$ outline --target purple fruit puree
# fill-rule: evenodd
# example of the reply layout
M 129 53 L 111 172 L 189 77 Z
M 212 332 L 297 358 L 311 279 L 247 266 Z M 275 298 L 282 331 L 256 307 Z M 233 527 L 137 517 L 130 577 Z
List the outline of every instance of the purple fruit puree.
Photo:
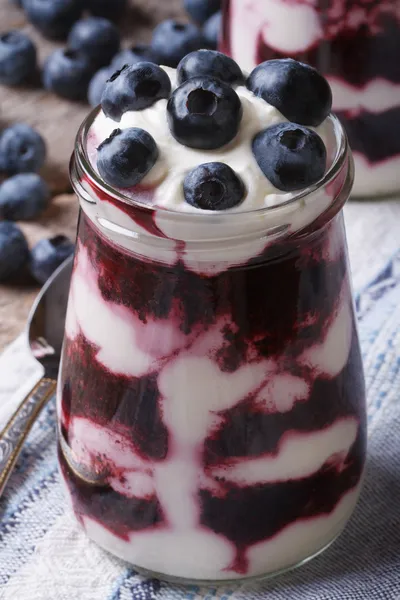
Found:
M 105 357 L 99 338 L 80 320 L 80 326 L 67 326 L 60 384 L 61 434 L 79 461 L 83 457 L 96 472 L 106 469 L 108 480 L 99 486 L 81 480 L 60 451 L 60 463 L 76 515 L 86 528 L 88 519 L 105 529 L 102 544 L 112 550 L 106 539 L 108 534 L 128 545 L 139 535 L 166 533 L 172 536 L 192 531 L 195 549 L 197 537 L 210 535 L 210 560 L 205 559 L 201 578 L 220 579 L 268 573 L 268 561 L 261 567 L 254 565 L 251 551 L 255 544 L 271 542 L 300 526 L 305 543 L 316 519 L 329 519 L 347 496 L 358 489 L 365 459 L 366 433 L 363 373 L 350 289 L 343 218 L 340 212 L 330 222 L 269 246 L 246 263 L 212 275 L 200 275 L 179 260 L 168 265 L 133 254 L 105 237 L 83 211 L 80 220 L 69 311 L 74 311 L 80 281 L 92 281 L 94 325 L 98 306 L 105 311 L 97 324 L 100 329 L 107 318 L 124 319 L 138 337 L 150 326 L 158 327 L 157 348 L 147 349 L 153 358 L 136 377 L 110 359 Z M 186 419 L 179 419 L 174 398 L 168 395 L 177 377 L 182 377 L 181 388 L 187 385 Z M 136 565 L 189 579 L 198 574 L 179 567 L 155 568 L 137 555 Z M 343 526 L 342 522 L 329 529 L 323 539 L 309 545 L 303 559 L 331 541 Z M 245 370 L 259 364 L 266 364 L 264 376 L 241 388 Z M 206 360 L 209 375 L 215 378 L 216 400 L 210 401 L 210 384 L 192 364 L 202 366 Z M 216 567 L 212 549 L 216 537 L 230 560 Z M 182 523 L 167 498 L 174 485 L 177 491 L 176 502 L 182 502 Z M 182 481 L 173 478 L 176 461 L 183 465 Z M 131 491 L 136 475 L 146 484 L 138 492 Z M 167 486 L 160 475 L 169 464 L 172 470 Z M 119 345 L 118 333 L 110 334 L 109 348 Z M 262 471 L 248 478 L 254 459 Z M 307 459 L 297 458 L 308 443 Z M 185 488 L 194 472 L 196 476 L 191 488 Z M 129 552 L 118 551 L 126 559 L 133 560 Z M 276 568 L 290 567 L 290 559 Z M 147 229 L 154 231 L 148 218 Z
M 340 0 L 309 2 L 305 0 L 271 0 L 268 4 L 261 0 L 255 0 L 246 4 L 243 0 L 225 0 L 224 31 L 221 49 L 240 63 L 242 54 L 238 41 L 234 43 L 234 26 L 245 17 L 236 13 L 238 9 L 252 11 L 266 11 L 264 18 L 253 19 L 252 24 L 242 34 L 242 44 L 248 44 L 248 36 L 253 36 L 254 53 L 250 67 L 269 59 L 291 57 L 314 66 L 327 77 L 333 87 L 334 109 L 345 125 L 351 146 L 355 154 L 357 166 L 355 192 L 359 195 L 372 195 L 400 190 L 399 170 L 400 160 L 400 64 L 398 58 L 400 54 L 400 12 L 397 0 L 376 1 Z M 298 31 L 304 29 L 304 42 L 288 46 L 283 37 L 281 46 L 279 37 L 285 29 L 279 23 L 284 18 L 297 23 Z M 300 12 L 290 15 L 290 10 L 302 10 L 307 19 L 295 21 Z M 267 15 L 278 9 L 286 10 L 272 18 Z

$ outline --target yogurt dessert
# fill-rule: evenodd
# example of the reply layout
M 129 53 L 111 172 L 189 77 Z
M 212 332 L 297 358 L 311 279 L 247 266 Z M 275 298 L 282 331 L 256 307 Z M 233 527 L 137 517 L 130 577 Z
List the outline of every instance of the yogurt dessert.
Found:
M 222 49 L 249 71 L 257 64 L 269 59 L 289 56 L 313 65 L 327 77 L 333 92 L 333 108 L 345 125 L 355 159 L 356 175 L 353 193 L 358 196 L 373 196 L 393 193 L 400 190 L 400 70 L 398 58 L 400 54 L 400 3 L 396 0 L 385 0 L 381 2 L 356 0 L 323 2 L 315 0 L 225 0 L 224 27 Z
M 108 82 L 101 105 L 82 126 L 70 173 L 82 207 L 70 296 L 58 393 L 60 467 L 73 510 L 87 534 L 101 546 L 142 570 L 160 577 L 188 581 L 222 581 L 270 575 L 306 561 L 334 540 L 350 517 L 359 494 L 366 449 L 364 382 L 349 275 L 342 208 L 349 194 L 353 175 L 352 162 L 340 124 L 330 113 L 331 96 L 328 84 L 314 69 L 293 61 L 270 61 L 258 67 L 246 80 L 234 60 L 209 50 L 188 54 L 176 71 L 143 62 L 120 70 Z

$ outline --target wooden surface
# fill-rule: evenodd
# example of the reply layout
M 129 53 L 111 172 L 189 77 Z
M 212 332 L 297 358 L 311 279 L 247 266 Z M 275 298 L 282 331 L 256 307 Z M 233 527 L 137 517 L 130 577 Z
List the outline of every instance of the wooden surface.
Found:
M 54 197 L 48 210 L 38 222 L 21 224 L 31 244 L 43 237 L 48 237 L 55 233 L 64 233 L 74 237 L 77 213 L 76 201 L 71 192 L 68 174 L 68 163 L 73 149 L 75 136 L 80 124 L 89 110 L 89 105 L 65 101 L 43 90 L 40 86 L 40 76 L 37 82 L 22 88 L 7 88 L 0 85 L 0 129 L 18 121 L 27 123 L 35 127 L 46 139 L 48 151 L 47 161 L 42 173 L 51 187 Z M 160 21 L 169 17 L 177 17 L 184 18 L 181 0 L 131 0 L 130 8 L 120 24 L 124 39 L 123 45 L 127 46 L 138 42 L 149 41 L 153 27 Z M 38 288 L 25 280 L 11 285 L 0 285 L 0 351 L 22 331 L 30 308 Z M 23 11 L 18 9 L 6 0 L 0 0 L 0 33 L 15 28 L 22 29 L 28 33 L 37 45 L 40 65 L 51 52 L 60 44 L 47 41 L 26 21 Z

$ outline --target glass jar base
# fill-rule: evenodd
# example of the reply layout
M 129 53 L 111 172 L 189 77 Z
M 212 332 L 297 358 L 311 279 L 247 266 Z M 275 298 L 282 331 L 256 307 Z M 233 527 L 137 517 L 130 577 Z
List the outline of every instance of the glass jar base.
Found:
M 166 575 L 132 565 L 133 569 L 143 576 L 158 579 L 170 583 L 180 585 L 213 586 L 211 587 L 238 584 L 255 583 L 269 580 L 290 572 L 303 566 L 323 553 L 334 543 L 341 534 L 345 526 L 343 525 L 342 529 L 326 544 L 311 555 L 296 563 L 276 571 L 264 574 L 243 577 L 214 580 L 202 580 L 178 577 Z
M 254 583 L 268 580 L 285 574 L 306 564 L 327 550 L 337 539 L 341 534 L 345 527 L 348 521 L 348 517 L 346 517 L 336 530 L 332 538 L 310 555 L 295 563 L 274 571 L 267 573 L 248 576 L 240 576 L 235 578 L 217 579 L 205 579 L 187 578 L 179 576 L 170 575 L 141 567 L 129 561 L 114 549 L 110 550 L 104 542 L 97 539 L 92 531 L 89 535 L 80 522 L 80 524 L 88 537 L 106 552 L 121 559 L 141 575 L 148 578 L 158 579 L 168 583 L 182 585 L 213 586 L 211 587 L 248 583 Z

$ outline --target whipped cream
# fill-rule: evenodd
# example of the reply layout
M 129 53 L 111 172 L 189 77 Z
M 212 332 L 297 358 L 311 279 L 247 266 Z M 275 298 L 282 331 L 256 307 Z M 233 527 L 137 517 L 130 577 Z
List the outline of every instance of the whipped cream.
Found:
M 96 170 L 97 147 L 103 141 L 117 128 L 122 130 L 133 127 L 141 128 L 150 133 L 155 140 L 159 150 L 159 158 L 156 164 L 139 185 L 145 187 L 154 187 L 154 196 L 151 202 L 156 206 L 185 213 L 201 213 L 208 212 L 190 205 L 185 200 L 183 190 L 183 181 L 188 172 L 199 165 L 211 162 L 223 162 L 230 166 L 243 180 L 246 190 L 245 198 L 240 204 L 223 212 L 229 213 L 255 210 L 283 203 L 296 195 L 295 193 L 284 193 L 274 187 L 261 171 L 252 152 L 252 140 L 263 129 L 288 120 L 276 108 L 256 96 L 244 86 L 238 86 L 236 91 L 241 100 L 243 108 L 243 116 L 238 135 L 227 145 L 217 150 L 198 150 L 181 145 L 172 135 L 167 124 L 167 100 L 160 100 L 149 108 L 141 111 L 128 111 L 122 116 L 121 121 L 117 123 L 100 111 L 95 119 L 91 128 L 88 143 L 88 155 Z M 317 128 L 312 128 L 321 136 L 327 148 L 333 136 L 331 122 L 327 119 Z M 174 69 L 163 67 L 171 79 L 173 89 L 176 88 L 176 73 Z M 130 195 L 129 190 L 122 190 L 125 195 Z

